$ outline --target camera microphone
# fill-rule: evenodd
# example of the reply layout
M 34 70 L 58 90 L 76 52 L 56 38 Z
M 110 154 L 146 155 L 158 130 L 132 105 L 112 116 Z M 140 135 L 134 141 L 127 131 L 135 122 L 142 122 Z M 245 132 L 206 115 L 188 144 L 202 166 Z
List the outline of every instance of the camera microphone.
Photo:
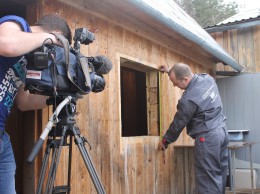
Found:
M 98 74 L 107 74 L 112 68 L 112 63 L 107 57 L 103 56 L 98 56 L 94 57 L 88 57 L 88 59 L 93 65 L 95 69 L 95 72 Z

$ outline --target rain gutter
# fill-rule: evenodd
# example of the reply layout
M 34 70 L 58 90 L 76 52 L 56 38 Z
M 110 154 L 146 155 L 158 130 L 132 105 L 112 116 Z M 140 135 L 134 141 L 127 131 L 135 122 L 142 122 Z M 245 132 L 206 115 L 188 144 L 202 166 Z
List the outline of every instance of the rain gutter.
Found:
M 211 54 L 220 60 L 224 65 L 228 65 L 239 72 L 241 72 L 244 68 L 243 66 L 239 64 L 229 55 L 228 55 L 226 51 L 219 46 L 215 47 L 210 43 L 201 38 L 173 20 L 164 16 L 159 10 L 157 10 L 143 1 L 141 0 L 128 0 L 129 2 L 130 3 L 136 7 L 149 15 L 153 18 L 155 19 L 169 28 L 191 41 L 199 45 Z M 205 30 L 202 27 L 201 30 Z M 216 42 L 216 44 L 215 46 L 219 44 Z M 213 38 L 212 39 L 215 41 Z

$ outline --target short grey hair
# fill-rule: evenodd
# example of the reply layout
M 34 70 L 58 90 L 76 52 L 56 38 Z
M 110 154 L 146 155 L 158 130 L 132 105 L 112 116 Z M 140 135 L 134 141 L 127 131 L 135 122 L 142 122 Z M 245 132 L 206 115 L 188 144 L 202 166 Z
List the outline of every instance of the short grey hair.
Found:
M 178 63 L 176 64 L 170 69 L 169 74 L 170 75 L 172 73 L 174 73 L 177 80 L 180 80 L 184 78 L 185 77 L 189 77 L 193 74 L 190 67 L 189 66 L 189 65 L 182 63 Z

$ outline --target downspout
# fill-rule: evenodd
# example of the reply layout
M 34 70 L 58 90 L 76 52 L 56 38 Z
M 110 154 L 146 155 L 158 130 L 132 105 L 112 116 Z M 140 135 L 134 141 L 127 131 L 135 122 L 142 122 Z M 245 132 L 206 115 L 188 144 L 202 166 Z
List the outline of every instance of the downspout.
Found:
M 225 50 L 221 48 L 215 40 L 205 31 L 206 34 L 212 39 L 211 42 L 208 42 L 203 39 L 182 26 L 175 21 L 171 19 L 166 17 L 158 10 L 157 10 L 143 1 L 141 0 L 128 0 L 129 2 L 130 3 L 149 15 L 153 18 L 179 34 L 185 37 L 189 40 L 199 45 L 203 48 L 208 52 L 220 60 L 224 65 L 228 65 L 230 66 L 237 71 L 240 72 L 242 71 L 244 67 L 236 62 Z M 213 47 L 211 43 L 215 44 L 214 45 Z M 203 30 L 204 31 L 205 30 L 201 28 L 201 30 Z

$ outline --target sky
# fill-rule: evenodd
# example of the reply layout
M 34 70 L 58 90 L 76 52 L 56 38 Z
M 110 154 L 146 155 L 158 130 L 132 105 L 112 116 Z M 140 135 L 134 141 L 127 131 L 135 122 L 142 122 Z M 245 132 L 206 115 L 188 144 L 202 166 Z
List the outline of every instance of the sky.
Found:
M 260 9 L 260 0 L 224 0 L 224 2 L 230 2 L 235 1 L 238 5 L 239 11 L 243 11 L 249 9 L 256 9 L 256 8 Z

